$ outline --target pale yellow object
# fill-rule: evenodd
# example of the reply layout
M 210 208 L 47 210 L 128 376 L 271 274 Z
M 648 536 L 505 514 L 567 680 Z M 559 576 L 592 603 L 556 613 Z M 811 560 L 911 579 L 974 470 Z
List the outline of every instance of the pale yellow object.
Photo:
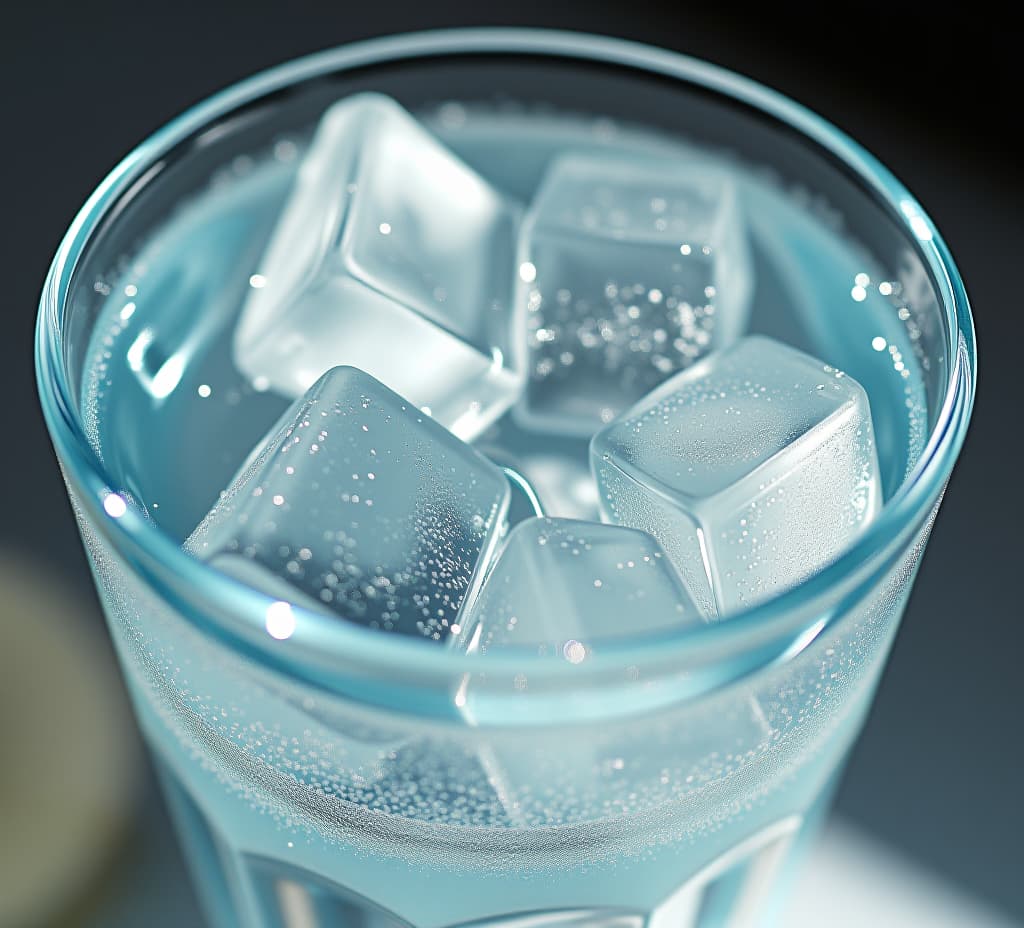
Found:
M 85 894 L 111 860 L 117 842 L 126 834 L 139 792 L 141 763 L 139 746 L 116 667 L 102 633 L 97 606 L 90 590 L 73 591 L 53 573 L 0 549 L 0 926 L 32 926 L 49 924 Z

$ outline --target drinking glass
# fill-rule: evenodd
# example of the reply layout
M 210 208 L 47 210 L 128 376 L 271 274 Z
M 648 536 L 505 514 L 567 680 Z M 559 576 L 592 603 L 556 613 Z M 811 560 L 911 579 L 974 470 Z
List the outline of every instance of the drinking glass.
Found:
M 54 260 L 42 294 L 36 350 L 42 404 L 138 719 L 155 759 L 208 920 L 219 928 L 324 928 L 328 926 L 678 928 L 769 924 L 799 850 L 813 832 L 871 703 L 948 478 L 963 440 L 975 390 L 975 343 L 965 290 L 945 245 L 915 199 L 872 157 L 821 118 L 747 79 L 677 54 L 612 39 L 542 31 L 497 29 L 430 33 L 359 43 L 298 60 L 238 84 L 193 108 L 141 144 L 99 186 L 72 224 Z M 272 600 L 184 554 L 176 539 L 121 496 L 124 480 L 93 451 L 84 426 L 82 382 L 89 340 L 104 299 L 103 286 L 177 204 L 202 193 L 218 169 L 286 137 L 306 138 L 327 105 L 367 88 L 389 94 L 415 112 L 442 100 L 488 100 L 514 116 L 538 107 L 589 113 L 681 136 L 753 169 L 809 209 L 841 217 L 844 240 L 902 286 L 901 322 L 909 327 L 928 409 L 910 453 L 883 455 L 884 509 L 848 551 L 795 587 L 723 622 L 612 643 L 577 665 L 520 650 L 474 656 L 295 609 L 287 634 L 269 621 Z M 871 398 L 880 437 L 903 400 Z M 830 338 L 830 319 L 821 317 L 819 338 Z

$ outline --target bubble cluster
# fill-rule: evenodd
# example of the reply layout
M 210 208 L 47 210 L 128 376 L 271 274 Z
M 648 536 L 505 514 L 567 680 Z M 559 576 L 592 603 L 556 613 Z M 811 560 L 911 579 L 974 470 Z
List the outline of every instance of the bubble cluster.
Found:
M 537 381 L 574 378 L 580 369 L 594 376 L 609 377 L 623 396 L 639 396 L 676 371 L 690 364 L 709 349 L 715 329 L 714 289 L 708 286 L 710 297 L 694 305 L 687 299 L 705 295 L 686 292 L 689 288 L 680 283 L 662 283 L 669 288 L 668 295 L 657 287 L 648 288 L 643 282 L 624 283 L 605 278 L 596 299 L 586 296 L 579 297 L 568 287 L 544 290 L 545 278 L 527 293 L 527 333 L 531 377 Z M 666 278 L 681 273 L 678 261 L 668 264 Z M 602 410 L 604 422 L 611 416 Z
M 556 160 L 534 200 L 522 235 L 519 299 L 529 378 L 523 416 L 533 423 L 575 431 L 607 422 L 662 381 L 714 349 L 726 345 L 742 331 L 748 312 L 753 279 L 743 223 L 731 185 L 721 174 L 691 165 L 682 168 L 674 161 L 570 155 Z

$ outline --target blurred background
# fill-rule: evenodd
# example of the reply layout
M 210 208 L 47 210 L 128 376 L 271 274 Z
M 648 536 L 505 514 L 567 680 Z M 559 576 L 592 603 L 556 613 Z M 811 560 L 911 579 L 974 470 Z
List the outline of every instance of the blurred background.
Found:
M 130 719 L 70 510 L 35 397 L 30 350 L 38 293 L 59 238 L 93 187 L 131 147 L 184 108 L 241 77 L 301 54 L 373 35 L 455 25 L 534 25 L 599 32 L 657 44 L 716 62 L 776 88 L 811 107 L 866 145 L 910 187 L 942 229 L 967 282 L 979 331 L 982 383 L 972 431 L 939 519 L 871 719 L 845 775 L 830 835 L 806 903 L 843 911 L 842 900 L 882 889 L 868 884 L 887 871 L 961 924 L 1024 924 L 1024 886 L 1019 875 L 1024 806 L 1021 800 L 1024 623 L 1013 577 L 1020 561 L 1019 495 L 1011 490 L 1020 455 L 1021 286 L 1014 281 L 1024 247 L 1019 159 L 1007 136 L 1019 89 L 1010 30 L 978 9 L 962 21 L 902 17 L 891 9 L 831 9 L 828 24 L 787 19 L 774 4 L 741 13 L 722 4 L 574 2 L 494 5 L 438 0 L 430 4 L 276 2 L 147 4 L 84 1 L 62 9 L 39 1 L 7 12 L 0 36 L 4 131 L 0 154 L 5 184 L 2 267 L 6 320 L 0 345 L 0 395 L 7 396 L 0 530 L 0 926 L 201 926 L 176 845 Z M 929 916 L 901 914 L 893 896 L 879 925 L 939 924 Z

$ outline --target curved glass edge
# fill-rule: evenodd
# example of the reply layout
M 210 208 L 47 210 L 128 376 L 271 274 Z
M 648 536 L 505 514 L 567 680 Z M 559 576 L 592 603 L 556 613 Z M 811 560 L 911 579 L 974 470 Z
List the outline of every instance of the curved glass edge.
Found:
M 580 666 L 543 660 L 528 651 L 487 656 L 487 670 L 499 676 L 529 670 L 532 680 L 573 681 L 648 660 L 682 669 L 734 648 L 738 653 L 728 666 L 695 675 L 682 698 L 716 689 L 776 661 L 789 659 L 812 642 L 841 612 L 828 604 L 834 590 L 923 518 L 940 495 L 965 437 L 976 390 L 975 335 L 966 292 L 952 257 L 932 221 L 905 187 L 869 153 L 821 117 L 776 92 L 719 67 L 672 52 L 621 40 L 561 31 L 518 29 L 472 29 L 434 31 L 372 40 L 310 55 L 246 79 L 186 111 L 135 148 L 102 182 L 75 217 L 58 250 L 44 284 L 36 333 L 37 380 L 46 421 L 67 478 L 76 488 L 90 518 L 109 544 L 163 597 L 197 625 L 292 676 L 336 690 L 337 675 L 362 666 L 363 676 L 415 672 L 423 686 L 446 688 L 455 675 L 482 670 L 479 656 L 464 655 L 398 636 L 388 636 L 296 608 L 296 634 L 285 643 L 270 639 L 260 620 L 271 600 L 193 559 L 132 508 L 116 519 L 104 511 L 103 499 L 117 488 L 87 443 L 65 379 L 60 337 L 62 310 L 76 266 L 91 235 L 110 205 L 171 147 L 213 119 L 254 98 L 322 73 L 408 57 L 476 53 L 540 54 L 614 63 L 697 83 L 752 105 L 792 126 L 845 163 L 901 217 L 909 235 L 916 239 L 937 283 L 946 316 L 946 339 L 951 353 L 950 378 L 936 424 L 915 469 L 852 548 L 798 586 L 718 624 L 614 644 Z M 198 612 L 175 593 L 176 584 L 197 591 L 209 609 Z M 786 618 L 810 612 L 814 617 L 803 628 L 787 628 Z M 863 592 L 878 571 L 871 570 L 855 584 Z M 765 630 L 781 626 L 778 636 L 765 643 Z M 304 665 L 314 653 L 317 666 Z

